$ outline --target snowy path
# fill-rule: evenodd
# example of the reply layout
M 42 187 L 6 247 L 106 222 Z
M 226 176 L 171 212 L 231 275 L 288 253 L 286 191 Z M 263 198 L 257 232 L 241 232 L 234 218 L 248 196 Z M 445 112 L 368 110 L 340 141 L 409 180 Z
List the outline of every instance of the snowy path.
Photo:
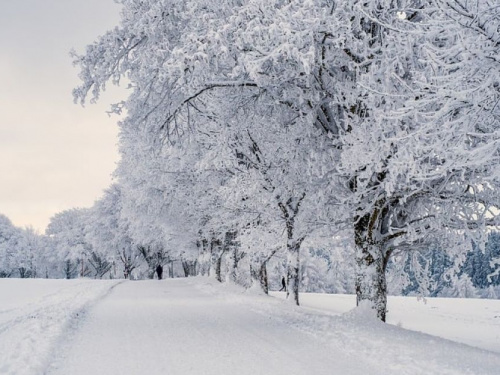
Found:
M 373 321 L 365 324 L 357 312 L 338 317 L 300 309 L 276 299 L 251 294 L 235 287 L 219 285 L 209 279 L 197 278 L 157 281 L 124 282 L 92 309 L 49 371 L 50 375 L 131 374 L 206 375 L 213 374 L 320 375 L 324 374 L 371 375 L 389 374 L 424 375 L 499 375 L 500 355 Z
M 322 343 L 311 336 L 251 311 L 235 301 L 221 299 L 197 287 L 187 280 L 169 280 L 161 282 L 130 282 L 122 284 L 114 290 L 112 294 L 94 308 L 71 348 L 54 374 L 194 374 L 198 375 L 205 374 L 271 374 L 275 375 L 351 373 L 357 373 L 366 368 L 344 358 L 332 357 L 331 352 Z

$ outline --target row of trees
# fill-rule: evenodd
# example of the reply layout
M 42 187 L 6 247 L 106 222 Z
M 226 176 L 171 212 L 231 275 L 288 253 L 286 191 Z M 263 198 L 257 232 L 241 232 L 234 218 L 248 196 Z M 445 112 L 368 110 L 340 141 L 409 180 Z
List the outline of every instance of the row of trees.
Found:
M 249 257 L 245 258 L 247 253 L 237 245 L 237 268 L 233 268 L 234 253 L 227 253 L 212 259 L 212 253 L 202 253 L 194 246 L 184 246 L 182 253 L 171 248 L 168 240 L 160 241 L 156 239 L 156 245 L 135 243 L 128 233 L 109 226 L 112 215 L 108 208 L 103 211 L 105 199 L 119 207 L 119 189 L 114 185 L 92 209 L 76 209 L 65 211 L 53 217 L 46 235 L 40 235 L 30 228 L 22 229 L 14 227 L 5 216 L 1 216 L 0 239 L 0 277 L 43 278 L 69 278 L 82 277 L 105 278 L 153 278 L 155 267 L 159 264 L 166 266 L 169 277 L 176 277 L 210 273 L 221 281 L 231 279 L 247 287 L 251 287 Z M 489 236 L 483 252 L 473 246 L 458 271 L 454 267 L 454 261 L 446 251 L 431 249 L 406 254 L 406 260 L 392 261 L 388 266 L 389 292 L 394 295 L 413 295 L 457 297 L 465 298 L 472 297 L 498 298 L 500 294 L 500 277 L 495 272 L 494 261 L 500 257 L 500 233 L 492 232 Z M 353 250 L 348 238 L 337 239 L 335 247 L 325 248 L 329 243 L 316 241 L 316 247 L 305 246 L 301 253 L 299 270 L 300 290 L 306 292 L 351 293 L 355 292 Z M 283 250 L 276 250 L 266 263 L 267 285 L 274 290 L 281 288 L 281 277 L 286 273 L 286 258 Z M 126 239 L 117 242 L 117 238 Z
M 131 96 L 111 109 L 128 115 L 119 125 L 121 161 L 116 172 L 117 182 L 91 210 L 89 240 L 94 251 L 112 247 L 115 252 L 163 248 L 167 242 L 172 255 L 193 262 L 197 259 L 197 273 L 206 274 L 211 269 L 216 278 L 256 285 L 268 291 L 268 267 L 282 253 L 290 302 L 299 303 L 301 249 L 353 249 L 346 252 L 332 250 L 336 262 L 351 271 L 358 303 L 368 303 L 378 318 L 385 321 L 388 285 L 385 273 L 390 262 L 403 266 L 408 258 L 418 268 L 418 257 L 409 255 L 429 248 L 444 249 L 458 271 L 473 243 L 483 250 L 488 227 L 497 226 L 499 191 L 500 41 L 500 9 L 492 1 L 442 0 L 376 0 L 372 1 L 298 0 L 227 0 L 215 2 L 203 0 L 119 0 L 123 7 L 120 25 L 96 40 L 83 55 L 74 54 L 74 62 L 80 69 L 81 86 L 74 90 L 75 101 L 96 101 L 108 82 L 127 81 Z M 47 233 L 57 239 L 63 235 L 56 216 Z M 68 236 L 79 243 L 77 233 Z
M 436 249 L 429 249 L 412 255 L 417 258 L 414 262 L 410 257 L 404 263 L 402 270 L 398 270 L 397 265 L 390 265 L 390 273 L 402 273 L 406 279 L 401 288 L 393 291 L 405 295 L 413 294 L 436 297 L 440 296 L 451 297 L 478 297 L 497 298 L 500 293 L 500 278 L 496 270 L 496 261 L 500 256 L 500 234 L 496 232 L 491 232 L 482 251 L 476 245 L 471 247 L 471 251 L 466 254 L 465 260 L 457 270 L 454 266 L 454 260 L 444 251 Z
M 153 278 L 158 265 L 166 266 L 171 277 L 174 273 L 174 261 L 178 261 L 177 269 L 182 267 L 184 276 L 193 275 L 196 258 L 194 251 L 176 251 L 166 234 L 156 231 L 152 231 L 152 227 L 143 228 L 140 224 L 132 225 L 124 215 L 125 203 L 122 197 L 122 191 L 118 185 L 112 185 L 96 203 L 89 209 L 77 209 L 61 212 L 52 218 L 46 232 L 51 241 L 52 249 L 57 255 L 58 259 L 63 259 L 68 266 L 73 265 L 74 271 L 79 264 L 78 275 L 100 278 L 110 273 L 110 277 L 139 278 Z M 72 276 L 67 274 L 67 279 Z
M 22 278 L 33 277 L 46 277 L 46 269 L 39 266 L 45 263 L 44 252 L 40 251 L 44 246 L 44 238 L 40 236 L 30 227 L 23 229 L 15 227 L 5 215 L 0 214 L 0 278 L 17 276 Z
M 485 227 L 497 224 L 499 141 L 499 9 L 491 1 L 471 2 L 459 0 L 294 1 L 282 0 L 230 0 L 215 4 L 204 0 L 180 1 L 123 0 L 122 23 L 87 48 L 85 55 L 75 57 L 83 83 L 74 93 L 77 101 L 96 100 L 108 81 L 117 83 L 125 76 L 132 91 L 127 100 L 113 108 L 118 112 L 126 108 L 128 115 L 120 125 L 122 161 L 117 174 L 126 201 L 135 203 L 130 222 L 137 223 L 137 213 L 146 225 L 197 238 L 200 249 L 221 255 L 230 252 L 225 245 L 227 235 L 234 233 L 251 259 L 252 273 L 266 289 L 264 267 L 278 247 L 286 248 L 289 299 L 298 304 L 300 248 L 320 231 L 330 237 L 347 235 L 354 245 L 355 285 L 358 303 L 369 303 L 378 317 L 385 321 L 387 288 L 386 269 L 390 259 L 404 258 L 404 252 L 433 247 L 447 249 L 459 264 L 471 242 L 484 243 Z

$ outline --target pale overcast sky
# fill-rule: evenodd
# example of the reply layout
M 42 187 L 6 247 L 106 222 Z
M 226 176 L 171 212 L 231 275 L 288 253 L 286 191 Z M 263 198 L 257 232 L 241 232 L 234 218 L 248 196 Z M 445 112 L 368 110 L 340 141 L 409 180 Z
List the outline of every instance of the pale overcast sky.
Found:
M 0 213 L 7 215 L 16 226 L 30 225 L 43 232 L 51 216 L 65 209 L 91 206 L 111 182 L 111 175 L 118 159 L 117 148 L 117 116 L 110 117 L 105 113 L 111 102 L 123 99 L 126 94 L 123 90 L 110 88 L 97 105 L 88 105 L 84 108 L 73 103 L 71 91 L 79 83 L 77 69 L 73 67 L 69 52 L 73 48 L 80 52 L 99 35 L 118 24 L 120 7 L 111 0 L 0 0 Z

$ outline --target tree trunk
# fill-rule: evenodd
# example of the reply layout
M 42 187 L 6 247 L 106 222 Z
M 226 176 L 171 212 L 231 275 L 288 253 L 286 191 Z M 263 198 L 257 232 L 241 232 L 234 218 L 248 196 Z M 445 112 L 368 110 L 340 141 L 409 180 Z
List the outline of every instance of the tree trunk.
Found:
M 170 278 L 174 278 L 174 263 L 175 262 L 171 261 L 168 263 L 169 277 Z
M 300 282 L 299 277 L 299 253 L 300 247 L 302 240 L 296 241 L 289 239 L 287 242 L 287 300 L 293 301 L 297 305 L 299 305 L 299 286 Z
M 259 277 L 260 285 L 265 294 L 268 294 L 269 290 L 268 278 L 267 269 L 267 261 L 266 261 L 262 263 L 259 272 Z
M 196 263 L 195 262 L 181 259 L 181 261 L 185 277 L 194 276 L 196 275 L 195 265 Z M 194 263 L 194 267 L 193 265 Z
M 27 271 L 26 268 L 22 267 L 20 267 L 19 270 L 20 278 L 26 278 Z
M 215 274 L 215 278 L 217 281 L 222 282 L 222 260 L 225 253 L 225 249 L 223 243 L 217 237 L 212 237 L 212 240 L 210 242 L 210 246 L 211 260 L 210 264 L 211 268 L 209 274 L 210 276 L 213 268 Z
M 237 279 L 237 249 L 235 248 L 230 252 L 229 259 L 229 271 L 226 277 L 228 281 L 230 281 L 236 283 Z
M 218 257 L 216 260 L 215 265 L 215 277 L 218 282 L 222 282 L 222 271 L 221 273 L 222 265 L 222 261 L 224 253 L 223 251 Z
M 66 260 L 64 270 L 66 280 L 67 279 L 71 279 L 76 271 L 78 266 L 72 264 L 71 260 Z
M 301 203 L 307 194 L 305 192 L 299 197 L 291 197 L 284 203 L 278 200 L 278 205 L 283 214 L 283 218 L 286 220 L 287 240 L 287 300 L 292 301 L 297 305 L 299 305 L 299 286 L 300 282 L 299 273 L 299 262 L 300 264 L 299 254 L 301 245 L 305 237 L 296 238 L 295 233 L 295 219 L 298 214 Z
M 262 291 L 267 295 L 269 291 L 268 282 L 267 267 L 267 263 L 268 259 L 267 259 L 261 263 L 258 261 L 251 262 L 250 267 L 250 271 L 252 282 L 252 286 L 258 285 Z
M 386 264 L 385 258 L 381 248 L 370 239 L 374 236 L 369 229 L 370 215 L 366 215 L 355 222 L 355 237 L 356 265 L 357 269 L 356 276 L 356 301 L 358 306 L 362 303 L 369 303 L 377 317 L 384 322 L 386 321 L 387 303 L 387 285 L 385 272 Z
M 228 274 L 226 275 L 226 279 L 237 284 L 241 281 L 239 280 L 238 279 L 238 267 L 239 263 L 246 255 L 246 253 L 239 250 L 238 246 L 233 246 L 233 248 L 229 250 L 230 254 L 228 258 L 229 264 Z
M 182 260 L 182 265 L 184 272 L 185 277 L 194 276 L 196 276 L 197 272 L 196 269 L 197 265 L 197 261 L 186 260 Z
M 199 266 L 198 269 L 198 273 L 202 276 L 209 275 L 210 271 L 210 256 L 211 258 L 210 250 L 208 245 L 208 241 L 204 238 L 203 238 L 197 243 L 199 250 L 199 254 L 197 262 Z

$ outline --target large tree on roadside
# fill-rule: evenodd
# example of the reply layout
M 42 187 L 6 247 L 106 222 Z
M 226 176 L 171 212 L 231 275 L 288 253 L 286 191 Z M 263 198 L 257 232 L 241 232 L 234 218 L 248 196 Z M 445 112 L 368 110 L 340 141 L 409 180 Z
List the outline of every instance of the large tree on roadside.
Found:
M 312 169 L 324 167 L 327 162 L 318 160 L 311 164 L 311 155 L 317 155 L 324 151 L 325 142 L 318 130 L 305 128 L 301 117 L 297 117 L 295 112 L 284 106 L 276 108 L 272 100 L 266 93 L 249 90 L 248 95 L 252 105 L 243 107 L 237 105 L 243 96 L 240 92 L 235 102 L 226 98 L 226 114 L 221 108 L 218 115 L 228 122 L 221 127 L 221 138 L 227 142 L 225 164 L 232 173 L 232 179 L 224 189 L 226 202 L 236 212 L 240 213 L 238 219 L 246 234 L 245 238 L 247 246 L 251 244 L 252 232 L 256 231 L 255 246 L 250 246 L 248 250 L 254 260 L 252 266 L 259 275 L 264 291 L 267 290 L 266 264 L 277 251 L 284 249 L 287 255 L 286 270 L 288 300 L 299 304 L 300 264 L 300 251 L 302 243 L 315 229 L 316 212 L 323 208 L 325 201 L 320 193 L 322 181 L 313 175 Z M 236 96 L 228 95 L 232 90 L 226 89 L 225 96 L 231 98 Z M 246 216 L 246 222 L 241 220 Z

